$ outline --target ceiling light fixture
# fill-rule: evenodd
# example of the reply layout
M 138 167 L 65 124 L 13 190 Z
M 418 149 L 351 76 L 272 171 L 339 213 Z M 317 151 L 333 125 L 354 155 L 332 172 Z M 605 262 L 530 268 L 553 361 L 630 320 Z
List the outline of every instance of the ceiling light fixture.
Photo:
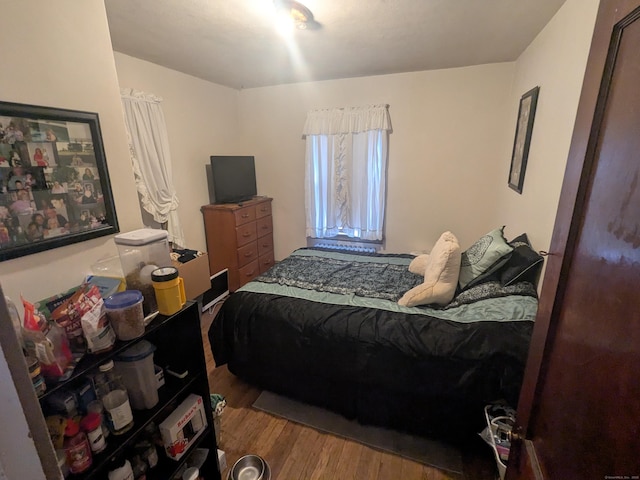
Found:
M 297 29 L 301 30 L 310 29 L 316 29 L 320 27 L 319 23 L 315 21 L 313 14 L 307 7 L 296 1 L 292 0 L 274 0 L 274 4 L 279 17 L 284 17 L 288 23 Z

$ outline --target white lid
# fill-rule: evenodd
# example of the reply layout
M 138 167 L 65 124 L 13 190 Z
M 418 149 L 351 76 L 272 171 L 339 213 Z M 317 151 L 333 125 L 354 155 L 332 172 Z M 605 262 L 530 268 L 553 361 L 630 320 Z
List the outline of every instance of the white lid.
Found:
M 168 233 L 166 230 L 145 228 L 146 229 L 140 229 L 129 232 L 116 235 L 114 238 L 116 244 L 133 245 L 143 245 L 160 240 L 164 240 L 168 238 Z

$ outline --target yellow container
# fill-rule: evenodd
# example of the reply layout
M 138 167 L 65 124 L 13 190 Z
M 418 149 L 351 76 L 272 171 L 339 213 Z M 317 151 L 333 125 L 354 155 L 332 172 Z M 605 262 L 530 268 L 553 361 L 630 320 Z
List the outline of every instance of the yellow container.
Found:
M 179 276 L 177 268 L 173 267 L 163 267 L 154 270 L 151 274 L 152 282 L 156 296 L 159 313 L 163 315 L 171 315 L 179 311 L 183 307 L 186 302 L 186 298 L 183 278 Z

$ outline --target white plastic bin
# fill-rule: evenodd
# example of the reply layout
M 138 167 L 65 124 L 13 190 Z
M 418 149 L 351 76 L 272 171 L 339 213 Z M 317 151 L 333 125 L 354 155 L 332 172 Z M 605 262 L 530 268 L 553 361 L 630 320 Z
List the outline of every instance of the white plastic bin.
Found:
M 155 350 L 155 346 L 146 340 L 141 341 L 119 354 L 115 358 L 115 370 L 120 375 L 129 395 L 131 407 L 138 410 L 149 409 L 154 407 L 159 402 L 158 391 L 158 384 L 154 369 L 153 354 Z
M 157 311 L 157 302 L 151 279 L 151 272 L 157 268 L 171 266 L 170 248 L 168 240 L 168 232 L 164 230 L 146 228 L 116 235 L 114 240 L 117 247 L 126 284 L 128 290 L 138 290 L 142 292 L 144 299 L 143 305 L 144 317 L 148 316 Z

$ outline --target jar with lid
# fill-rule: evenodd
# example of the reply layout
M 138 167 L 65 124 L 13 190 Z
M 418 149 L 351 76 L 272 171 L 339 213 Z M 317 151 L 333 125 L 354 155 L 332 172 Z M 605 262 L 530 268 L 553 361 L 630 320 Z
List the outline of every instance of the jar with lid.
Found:
M 99 367 L 99 373 L 94 377 L 94 381 L 97 394 L 103 405 L 106 415 L 109 428 L 113 434 L 118 435 L 125 433 L 133 426 L 134 421 L 127 391 L 121 379 L 114 371 L 114 364 L 111 360 Z
M 92 453 L 97 453 L 102 452 L 107 446 L 102 429 L 102 419 L 100 414 L 94 412 L 90 412 L 81 420 L 80 427 L 86 433 Z
M 141 292 L 137 290 L 128 290 L 116 293 L 108 297 L 104 301 L 104 305 L 109 321 L 115 332 L 118 339 L 124 341 L 132 340 L 143 335 L 145 331 L 144 316 L 142 305 L 143 303 L 143 296 Z
M 134 480 L 134 476 L 132 468 L 130 461 L 123 456 L 117 456 L 110 460 L 109 467 L 108 480 Z
M 70 473 L 75 474 L 85 472 L 92 464 L 92 458 L 90 446 L 87 437 L 84 432 L 80 431 L 78 423 L 71 419 L 68 419 L 64 434 L 64 441 L 63 446 Z

